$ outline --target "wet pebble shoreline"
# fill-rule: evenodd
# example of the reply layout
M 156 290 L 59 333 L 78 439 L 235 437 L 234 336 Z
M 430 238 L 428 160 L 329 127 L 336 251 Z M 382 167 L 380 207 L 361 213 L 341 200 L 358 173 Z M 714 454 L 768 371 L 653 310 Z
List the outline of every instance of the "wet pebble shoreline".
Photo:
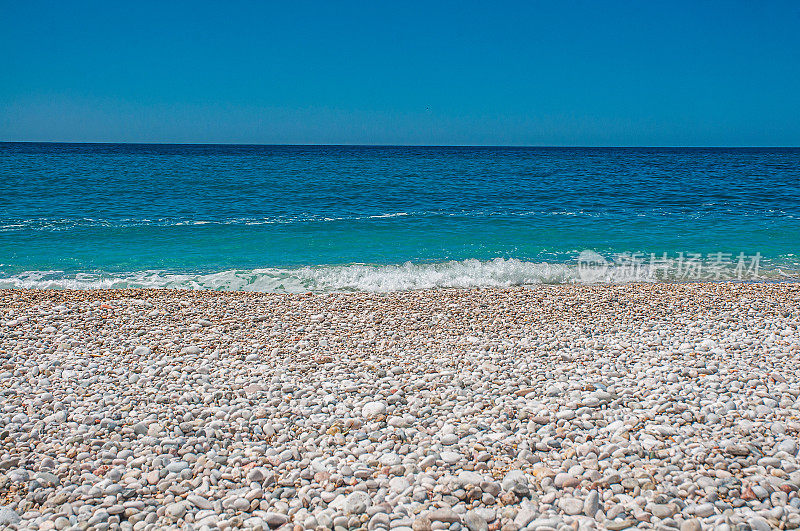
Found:
M 108 291 L 0 291 L 0 528 L 25 529 L 361 529 L 485 531 L 652 528 L 670 530 L 799 528 L 800 520 L 798 437 L 800 426 L 800 287 L 792 284 L 718 284 L 550 286 L 506 289 L 298 295 L 140 290 Z

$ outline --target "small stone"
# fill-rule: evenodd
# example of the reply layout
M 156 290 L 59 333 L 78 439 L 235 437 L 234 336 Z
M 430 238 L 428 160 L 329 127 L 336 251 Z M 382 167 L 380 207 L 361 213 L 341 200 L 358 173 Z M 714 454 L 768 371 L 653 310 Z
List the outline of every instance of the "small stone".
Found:
M 54 487 L 60 484 L 60 478 L 54 474 L 47 472 L 39 472 L 36 477 L 40 484 L 46 487 Z
M 695 518 L 691 518 L 693 519 L 688 519 L 683 522 L 680 527 L 680 531 L 702 531 L 702 526 L 699 520 Z
M 497 496 L 501 491 L 501 484 L 495 481 L 482 481 L 479 485 L 482 491 L 490 494 L 493 496 Z
M 560 506 L 565 513 L 569 515 L 577 515 L 583 513 L 584 502 L 579 499 L 571 497 L 567 497 L 560 500 Z
M 527 477 L 521 470 L 513 470 L 506 474 L 502 482 L 502 486 L 503 490 L 513 493 L 521 497 L 529 496 L 528 495 L 530 491 Z
M 457 435 L 453 434 L 448 434 L 441 437 L 441 443 L 446 446 L 450 446 L 455 444 L 457 443 L 459 439 Z
M 429 520 L 433 522 L 437 521 L 451 523 L 456 522 L 460 522 L 460 517 L 452 509 L 446 508 L 441 508 L 429 512 L 427 516 L 428 516 Z
M 21 518 L 15 511 L 8 507 L 2 506 L 4 507 L 0 507 L 0 526 L 10 526 L 18 524 L 21 522 Z
M 712 515 L 716 512 L 713 504 L 709 503 L 704 503 L 699 505 L 695 509 L 694 514 L 700 518 L 704 518 Z
M 413 531 L 432 531 L 432 522 L 428 516 L 423 515 L 423 516 L 416 518 L 413 523 L 412 526 Z
M 177 520 L 183 517 L 187 513 L 187 508 L 185 504 L 181 502 L 175 502 L 167 505 L 165 511 L 168 516 L 173 519 Z
M 556 418 L 562 420 L 571 420 L 575 418 L 576 414 L 574 410 L 570 409 L 566 409 L 560 411 L 556 413 Z
M 787 439 L 776 445 L 775 450 L 777 452 L 782 451 L 787 453 L 791 456 L 797 456 L 798 446 L 797 441 L 793 439 Z
M 443 461 L 448 464 L 454 464 L 461 460 L 462 456 L 460 453 L 451 451 L 445 451 L 440 454 Z
M 248 472 L 246 477 L 247 481 L 261 483 L 267 476 L 267 470 L 261 467 L 255 467 Z
M 281 526 L 288 522 L 288 517 L 284 514 L 279 513 L 275 512 L 267 512 L 262 518 L 270 528 L 276 528 Z
M 499 498 L 501 503 L 506 506 L 513 505 L 519 502 L 520 497 L 513 492 L 504 492 Z
M 366 418 L 371 418 L 379 416 L 385 414 L 387 407 L 384 402 L 376 401 L 368 402 L 362 407 L 362 416 Z
M 166 466 L 166 469 L 170 472 L 179 473 L 190 468 L 189 462 L 181 461 L 173 461 Z
M 264 520 L 260 518 L 255 516 L 251 516 L 243 521 L 243 525 L 245 529 L 262 530 L 269 527 Z
M 531 529 L 540 529 L 555 530 L 560 528 L 563 523 L 560 519 L 556 518 L 537 518 L 529 523 L 528 528 Z
M 469 471 L 460 471 L 454 481 L 455 484 L 462 487 L 467 485 L 478 486 L 483 482 L 483 477 L 479 474 L 475 472 Z
M 553 485 L 558 488 L 570 487 L 574 487 L 580 485 L 580 479 L 579 479 L 568 473 L 560 473 L 555 476 L 553 481 Z
M 739 456 L 744 457 L 749 456 L 750 452 L 749 448 L 743 445 L 731 445 L 726 448 L 726 451 L 733 456 Z
M 366 492 L 360 491 L 356 491 L 346 497 L 343 507 L 345 514 L 358 515 L 366 512 L 367 508 L 371 506 L 372 501 L 370 497 Z
M 373 515 L 369 522 L 367 526 L 369 530 L 380 529 L 388 529 L 390 522 L 390 518 L 388 514 L 383 512 L 378 512 Z
M 402 462 L 402 458 L 398 454 L 392 453 L 386 453 L 381 455 L 378 460 L 381 465 L 386 466 L 391 466 L 398 465 Z
M 519 530 L 529 525 L 538 515 L 536 511 L 529 507 L 522 507 L 517 513 L 514 519 L 514 523 Z
M 410 487 L 409 481 L 404 477 L 393 477 L 389 482 L 389 488 L 394 492 L 399 493 L 403 492 Z
M 599 509 L 599 494 L 597 490 L 591 490 L 583 503 L 583 513 L 588 516 L 593 518 Z
M 677 507 L 673 504 L 652 504 L 650 507 L 650 511 L 652 515 L 657 517 L 660 519 L 664 519 L 672 517 L 677 511 Z
M 759 516 L 755 516 L 748 519 L 747 523 L 752 531 L 768 531 L 772 529 L 772 527 L 767 520 Z
M 214 507 L 209 501 L 209 500 L 201 496 L 194 494 L 189 494 L 186 499 L 195 506 L 203 510 L 210 510 Z
M 469 531 L 488 531 L 488 523 L 478 512 L 474 510 L 470 510 L 465 514 L 464 518 L 464 522 Z

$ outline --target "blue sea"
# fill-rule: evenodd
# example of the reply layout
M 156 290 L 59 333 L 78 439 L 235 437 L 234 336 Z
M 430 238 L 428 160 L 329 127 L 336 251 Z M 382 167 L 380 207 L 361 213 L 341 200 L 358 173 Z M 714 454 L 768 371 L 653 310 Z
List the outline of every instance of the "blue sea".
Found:
M 511 286 L 544 283 L 723 280 L 792 281 L 800 276 L 800 149 L 544 148 L 75 144 L 0 143 L 0 288 L 104 288 L 149 287 L 290 292 L 385 291 L 443 287 Z

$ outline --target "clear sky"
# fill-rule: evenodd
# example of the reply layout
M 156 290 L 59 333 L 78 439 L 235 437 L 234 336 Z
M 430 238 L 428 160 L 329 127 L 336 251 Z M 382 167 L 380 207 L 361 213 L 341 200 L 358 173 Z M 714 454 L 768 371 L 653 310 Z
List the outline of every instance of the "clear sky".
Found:
M 0 141 L 204 142 L 215 143 L 384 144 L 800 146 L 800 3 L 796 1 L 519 1 L 473 2 L 293 1 L 66 1 L 0 0 Z

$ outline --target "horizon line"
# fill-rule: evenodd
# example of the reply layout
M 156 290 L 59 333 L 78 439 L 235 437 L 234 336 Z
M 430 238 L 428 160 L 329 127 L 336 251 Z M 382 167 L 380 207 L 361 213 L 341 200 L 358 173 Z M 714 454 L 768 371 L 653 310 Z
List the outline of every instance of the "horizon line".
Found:
M 0 144 L 59 144 L 82 145 L 128 145 L 151 146 L 236 146 L 259 147 L 388 147 L 431 148 L 572 148 L 617 149 L 800 149 L 800 145 L 785 146 L 767 145 L 626 145 L 577 145 L 519 144 L 400 144 L 318 143 L 304 143 L 300 144 L 286 143 L 245 143 L 223 142 L 137 142 L 97 141 L 16 141 L 0 140 Z

